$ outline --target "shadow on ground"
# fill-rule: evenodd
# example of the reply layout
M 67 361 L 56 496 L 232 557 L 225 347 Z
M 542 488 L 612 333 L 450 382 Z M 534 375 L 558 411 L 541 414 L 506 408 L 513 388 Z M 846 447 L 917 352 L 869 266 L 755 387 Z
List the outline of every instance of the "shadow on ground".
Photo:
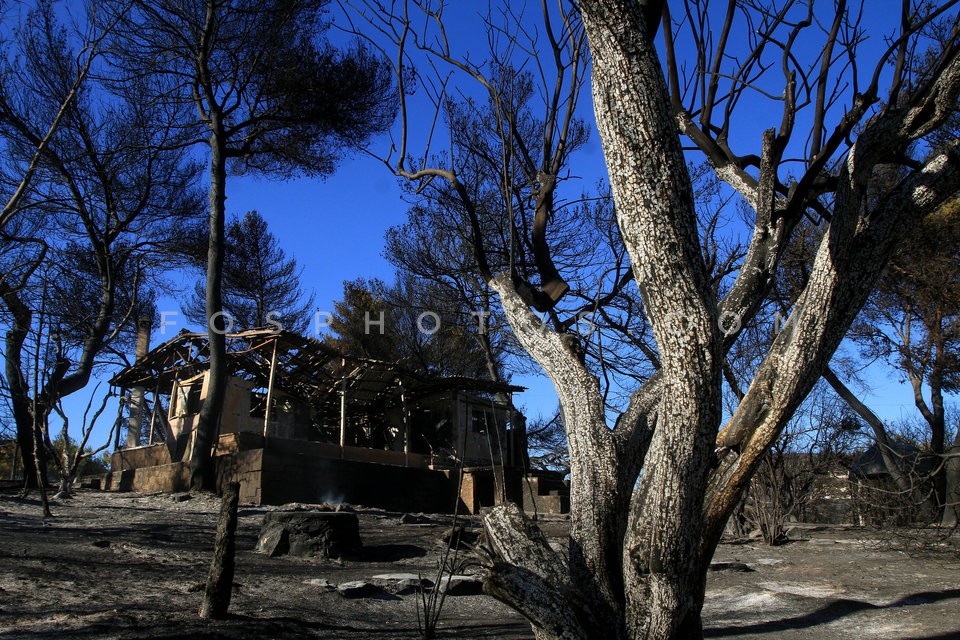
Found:
M 740 636 L 746 633 L 756 634 L 771 633 L 805 629 L 829 623 L 861 611 L 870 610 L 886 610 L 928 604 L 936 602 L 960 598 L 960 589 L 946 589 L 948 590 L 920 592 L 905 596 L 887 605 L 875 605 L 871 603 L 857 600 L 838 598 L 829 601 L 818 609 L 802 615 L 744 625 L 732 625 L 704 629 L 704 637 L 713 638 Z M 955 631 L 933 636 L 927 636 L 928 640 L 934 640 L 960 637 L 960 627 Z

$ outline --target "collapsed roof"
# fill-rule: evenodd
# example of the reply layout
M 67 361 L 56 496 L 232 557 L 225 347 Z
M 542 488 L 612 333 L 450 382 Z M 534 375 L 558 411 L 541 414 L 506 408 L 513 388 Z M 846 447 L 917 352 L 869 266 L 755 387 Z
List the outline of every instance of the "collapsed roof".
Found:
M 290 331 L 271 328 L 258 328 L 226 334 L 228 375 L 255 381 L 258 386 L 267 387 L 275 364 L 273 389 L 331 410 L 345 389 L 353 406 L 375 406 L 402 392 L 408 400 L 448 390 L 457 390 L 488 394 L 500 394 L 523 391 L 523 387 L 466 377 L 440 377 L 424 375 L 409 370 L 397 363 L 349 356 L 323 342 Z M 209 367 L 208 334 L 182 330 L 175 337 L 156 347 L 135 363 L 116 374 L 110 381 L 111 385 L 126 389 L 140 386 L 148 389 L 172 387 L 174 381 L 192 378 Z

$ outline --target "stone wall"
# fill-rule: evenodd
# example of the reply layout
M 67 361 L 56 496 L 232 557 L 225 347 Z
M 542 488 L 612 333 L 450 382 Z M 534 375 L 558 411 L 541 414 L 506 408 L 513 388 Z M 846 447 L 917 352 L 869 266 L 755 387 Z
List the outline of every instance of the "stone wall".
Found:
M 263 504 L 262 499 L 263 455 L 263 449 L 241 451 L 232 455 L 215 458 L 217 473 L 217 486 L 221 487 L 230 482 L 240 482 L 240 492 L 239 499 L 241 503 L 250 504 Z
M 181 492 L 189 490 L 190 472 L 187 464 L 180 462 L 154 466 L 120 469 L 106 473 L 99 477 L 99 482 L 89 477 L 83 479 L 82 486 L 91 486 L 106 491 L 123 492 L 132 491 L 144 493 L 164 492 L 169 493 Z
M 269 438 L 265 450 L 256 434 L 233 433 L 220 436 L 215 459 L 218 487 L 233 481 L 240 482 L 240 501 L 245 504 L 328 503 L 344 502 L 398 511 L 451 512 L 455 505 L 458 473 L 415 466 L 399 466 L 408 459 L 402 452 L 385 451 L 347 447 L 341 452 L 339 445 Z M 148 465 L 153 461 L 169 461 L 169 454 L 164 444 L 151 447 L 122 450 L 113 455 L 114 471 L 106 475 L 98 484 L 104 491 L 177 492 L 189 490 L 189 464 L 185 462 Z M 493 475 L 488 467 L 465 474 L 459 507 L 461 513 L 477 513 L 481 507 L 493 505 Z M 508 473 L 507 492 L 510 499 L 519 500 L 519 471 L 516 475 Z M 411 454 L 409 462 L 416 465 L 426 465 L 428 457 Z
M 430 461 L 430 456 L 415 453 L 405 454 L 404 452 L 351 446 L 341 448 L 339 444 L 279 438 L 268 438 L 267 447 L 272 454 L 281 455 L 304 455 L 308 456 L 369 462 L 386 465 L 409 467 L 428 468 Z
M 170 451 L 164 443 L 140 447 L 118 449 L 111 455 L 111 470 L 118 471 L 171 464 Z
M 563 514 L 569 512 L 569 488 L 563 481 L 561 474 L 552 472 L 532 472 L 523 479 L 522 494 L 522 502 L 525 513 L 533 513 Z

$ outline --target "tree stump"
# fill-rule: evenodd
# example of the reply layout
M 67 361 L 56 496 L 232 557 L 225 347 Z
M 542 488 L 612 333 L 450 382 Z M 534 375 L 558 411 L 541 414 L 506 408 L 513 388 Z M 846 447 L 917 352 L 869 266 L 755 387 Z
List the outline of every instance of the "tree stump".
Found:
M 201 618 L 221 619 L 226 617 L 231 598 L 235 566 L 235 536 L 239 495 L 239 483 L 235 482 L 225 485 L 216 535 L 214 551 L 206 586 L 204 602 L 199 614 Z

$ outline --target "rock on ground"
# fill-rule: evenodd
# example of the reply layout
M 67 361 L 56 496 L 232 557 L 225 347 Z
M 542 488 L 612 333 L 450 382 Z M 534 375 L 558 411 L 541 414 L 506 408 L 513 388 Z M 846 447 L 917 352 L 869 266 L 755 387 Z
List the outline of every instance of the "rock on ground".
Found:
M 345 512 L 293 511 L 276 511 L 265 514 L 258 542 L 258 550 L 272 557 L 283 555 L 329 558 L 359 557 L 362 552 L 362 544 L 359 531 L 359 521 L 355 513 Z

